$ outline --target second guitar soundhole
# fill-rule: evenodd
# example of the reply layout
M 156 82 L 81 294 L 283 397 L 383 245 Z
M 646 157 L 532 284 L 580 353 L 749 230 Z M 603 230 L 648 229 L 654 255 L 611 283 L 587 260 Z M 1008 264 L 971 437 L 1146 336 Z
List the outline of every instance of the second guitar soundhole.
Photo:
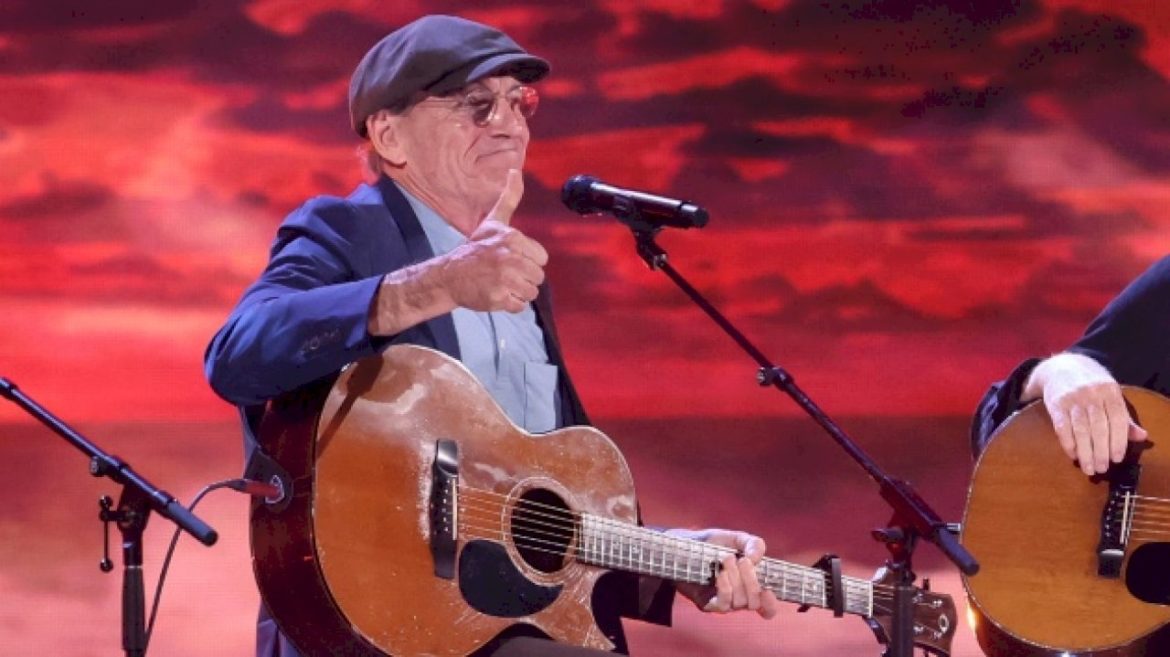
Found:
M 563 568 L 567 561 L 570 547 L 573 543 L 578 529 L 574 515 L 560 496 L 546 489 L 533 489 L 524 493 L 513 506 L 510 521 L 510 534 L 513 542 L 522 559 L 530 566 L 542 572 L 553 573 Z

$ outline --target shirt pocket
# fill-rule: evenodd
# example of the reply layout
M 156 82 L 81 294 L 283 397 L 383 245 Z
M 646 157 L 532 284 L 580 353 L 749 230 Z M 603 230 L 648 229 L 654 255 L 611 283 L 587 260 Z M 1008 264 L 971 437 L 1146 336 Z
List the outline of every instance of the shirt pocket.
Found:
M 524 428 L 531 433 L 542 433 L 552 431 L 556 424 L 556 406 L 555 399 L 558 376 L 558 366 L 545 363 L 533 362 L 525 362 L 524 367 L 524 383 L 525 391 Z

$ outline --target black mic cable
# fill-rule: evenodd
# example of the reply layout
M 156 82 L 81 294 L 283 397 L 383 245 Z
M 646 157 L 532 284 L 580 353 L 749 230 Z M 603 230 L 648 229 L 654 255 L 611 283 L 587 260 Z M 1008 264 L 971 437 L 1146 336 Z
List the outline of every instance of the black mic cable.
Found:
M 196 495 L 187 509 L 193 511 L 197 504 L 211 491 L 224 488 L 228 488 L 255 497 L 260 497 L 270 504 L 283 499 L 283 491 L 280 486 L 241 478 L 218 481 L 205 486 Z M 158 609 L 162 591 L 171 560 L 183 529 L 176 527 L 168 547 L 160 572 L 145 633 L 143 651 L 144 657 L 149 646 Z

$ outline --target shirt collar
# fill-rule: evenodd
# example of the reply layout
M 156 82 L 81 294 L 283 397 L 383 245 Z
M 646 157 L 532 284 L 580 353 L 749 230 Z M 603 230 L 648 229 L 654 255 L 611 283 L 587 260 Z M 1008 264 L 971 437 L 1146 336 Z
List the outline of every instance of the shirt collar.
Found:
M 444 254 L 466 242 L 467 238 L 444 219 L 434 210 L 405 189 L 402 185 L 396 185 L 408 202 L 415 213 L 436 256 Z

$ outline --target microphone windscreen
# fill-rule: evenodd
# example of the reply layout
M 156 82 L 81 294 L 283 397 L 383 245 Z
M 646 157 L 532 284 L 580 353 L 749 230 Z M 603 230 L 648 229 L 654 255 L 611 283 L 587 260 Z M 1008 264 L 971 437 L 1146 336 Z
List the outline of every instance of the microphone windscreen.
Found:
M 588 214 L 598 212 L 593 200 L 592 186 L 599 181 L 594 177 L 580 174 L 571 177 L 564 184 L 562 188 L 561 201 L 570 209 L 581 214 Z

